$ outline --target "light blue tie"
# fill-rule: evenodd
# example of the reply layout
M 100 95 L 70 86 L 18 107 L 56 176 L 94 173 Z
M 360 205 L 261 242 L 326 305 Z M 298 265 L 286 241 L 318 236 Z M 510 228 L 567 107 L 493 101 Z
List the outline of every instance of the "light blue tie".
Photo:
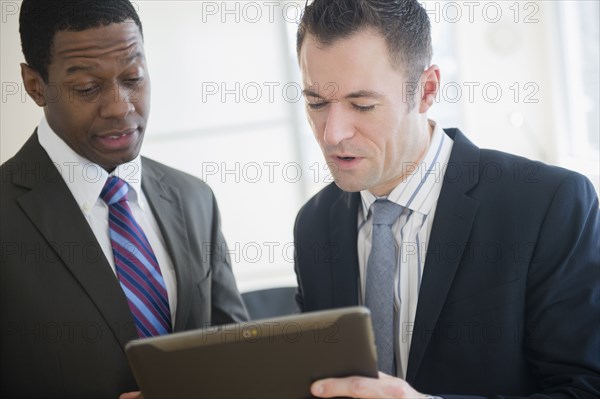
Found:
M 395 375 L 394 348 L 394 277 L 398 255 L 396 242 L 392 230 L 392 226 L 400 216 L 404 208 L 388 200 L 377 200 L 371 207 L 373 222 L 371 251 L 368 260 L 365 299 L 365 305 L 370 309 L 377 348 L 378 366 L 379 370 L 390 375 Z

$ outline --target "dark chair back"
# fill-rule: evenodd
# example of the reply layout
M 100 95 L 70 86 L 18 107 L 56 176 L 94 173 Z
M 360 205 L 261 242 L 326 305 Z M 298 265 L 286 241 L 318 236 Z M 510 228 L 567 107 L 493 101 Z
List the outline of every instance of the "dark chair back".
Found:
M 251 320 L 261 319 L 287 315 L 295 313 L 300 313 L 294 299 L 294 295 L 296 291 L 296 287 L 278 287 L 242 293 L 242 297 L 248 311 L 249 316 Z

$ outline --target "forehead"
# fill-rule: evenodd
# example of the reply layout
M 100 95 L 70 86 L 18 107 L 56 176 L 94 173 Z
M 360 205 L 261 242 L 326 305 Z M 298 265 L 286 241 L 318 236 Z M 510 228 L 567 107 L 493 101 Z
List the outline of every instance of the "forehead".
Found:
M 134 22 L 129 20 L 122 23 L 114 23 L 109 25 L 96 27 L 80 31 L 60 31 L 55 34 L 53 45 L 52 58 L 53 62 L 62 66 L 85 59 L 92 61 L 98 61 L 106 57 L 119 57 L 130 58 L 138 54 L 143 57 L 143 41 L 138 27 Z
M 390 79 L 403 81 L 403 73 L 392 65 L 385 39 L 379 34 L 371 30 L 362 30 L 346 38 L 338 39 L 331 44 L 325 45 L 317 40 L 315 36 L 308 34 L 305 39 L 300 52 L 300 64 L 304 84 L 309 86 L 314 84 L 335 83 L 349 91 L 382 88 L 391 83 Z

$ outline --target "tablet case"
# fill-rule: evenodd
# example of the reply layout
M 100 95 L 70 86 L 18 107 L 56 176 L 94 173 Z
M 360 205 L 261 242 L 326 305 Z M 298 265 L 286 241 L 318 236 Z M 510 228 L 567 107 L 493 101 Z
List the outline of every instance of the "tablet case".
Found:
M 214 398 L 275 398 L 282 399 L 311 398 L 310 385 L 316 379 L 357 375 L 377 378 L 376 353 L 369 310 L 363 307 L 351 307 L 221 326 L 131 341 L 125 348 L 134 374 L 145 399 Z

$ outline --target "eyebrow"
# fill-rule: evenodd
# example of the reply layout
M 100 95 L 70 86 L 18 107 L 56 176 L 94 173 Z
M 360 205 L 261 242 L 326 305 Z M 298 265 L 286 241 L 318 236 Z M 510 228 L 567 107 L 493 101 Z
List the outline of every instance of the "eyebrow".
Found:
M 344 97 L 347 99 L 364 98 L 374 98 L 379 99 L 384 97 L 384 95 L 380 93 L 373 91 L 365 90 L 361 90 L 356 92 L 351 93 Z M 310 89 L 306 89 L 302 91 L 304 95 L 309 97 L 324 98 L 316 92 Z
M 303 94 L 308 97 L 312 97 L 323 98 L 314 91 L 310 89 L 305 89 L 304 91 L 303 89 Z
M 78 72 L 88 72 L 96 69 L 96 66 L 90 65 L 74 65 L 69 67 L 66 71 L 67 76 L 74 74 Z M 143 54 L 139 51 L 133 54 L 124 60 L 123 60 L 122 64 L 127 65 L 132 63 L 135 59 L 139 58 L 143 58 Z
M 96 68 L 92 66 L 77 65 L 76 65 L 69 67 L 66 72 L 66 76 L 74 74 L 78 72 L 87 72 L 92 70 Z
M 360 91 L 351 93 L 345 98 L 361 98 L 365 97 L 374 98 L 380 98 L 384 97 L 384 95 L 374 91 L 362 90 Z

